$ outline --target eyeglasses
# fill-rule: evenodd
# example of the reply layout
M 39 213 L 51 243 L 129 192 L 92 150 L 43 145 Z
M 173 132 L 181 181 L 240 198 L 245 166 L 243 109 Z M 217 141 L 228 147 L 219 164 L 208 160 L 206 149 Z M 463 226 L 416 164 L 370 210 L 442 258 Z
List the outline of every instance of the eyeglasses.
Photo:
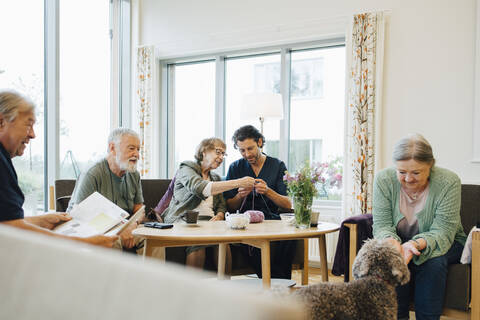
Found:
M 222 150 L 223 149 L 216 148 L 215 151 L 217 156 L 221 156 L 220 155 L 223 157 L 229 156 L 227 154 L 227 153 Z

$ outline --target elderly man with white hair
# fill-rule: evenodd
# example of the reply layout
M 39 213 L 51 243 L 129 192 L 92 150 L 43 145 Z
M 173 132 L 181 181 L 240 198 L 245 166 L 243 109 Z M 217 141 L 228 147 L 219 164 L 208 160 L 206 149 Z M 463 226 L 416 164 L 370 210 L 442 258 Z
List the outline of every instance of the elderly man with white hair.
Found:
M 61 223 L 72 219 L 69 215 L 62 213 L 53 213 L 29 217 L 24 217 L 24 212 L 23 208 L 24 200 L 24 195 L 19 186 L 17 174 L 11 159 L 17 156 L 23 155 L 25 149 L 30 140 L 35 138 L 34 125 L 36 120 L 35 115 L 35 108 L 32 102 L 28 99 L 13 91 L 0 91 L 0 203 L 0 223 L 18 228 L 45 234 L 51 236 L 80 241 L 102 246 L 111 247 L 118 237 L 107 237 L 102 235 L 85 238 L 71 237 L 58 234 L 51 231 L 54 227 Z
M 77 182 L 67 209 L 67 213 L 77 204 L 96 191 L 98 192 L 126 211 L 131 214 L 135 213 L 142 205 L 144 201 L 140 180 L 140 175 L 136 168 L 139 157 L 140 143 L 139 135 L 134 131 L 126 128 L 117 128 L 110 133 L 108 140 L 108 155 L 83 173 Z M 129 249 L 134 247 L 134 239 L 131 233 L 137 226 L 133 222 L 130 227 L 120 233 L 121 247 Z

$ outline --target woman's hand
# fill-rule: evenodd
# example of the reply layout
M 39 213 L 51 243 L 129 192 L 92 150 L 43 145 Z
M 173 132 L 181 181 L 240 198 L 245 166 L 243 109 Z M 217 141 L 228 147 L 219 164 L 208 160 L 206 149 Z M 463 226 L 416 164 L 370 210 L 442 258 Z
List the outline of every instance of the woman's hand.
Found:
M 218 213 L 209 220 L 212 221 L 217 221 L 224 220 L 225 218 L 224 213 L 222 212 L 220 212 Z
M 255 180 L 254 178 L 249 176 L 246 176 L 242 178 L 236 180 L 237 182 L 237 188 L 252 189 L 254 188 Z
M 419 255 L 422 253 L 418 250 L 416 242 L 412 240 L 411 240 L 402 244 L 403 252 L 404 259 L 406 264 L 408 264 L 410 262 L 414 255 L 418 256 Z
M 249 195 L 252 192 L 253 188 L 239 188 L 238 190 L 238 194 L 240 197 L 242 199 Z

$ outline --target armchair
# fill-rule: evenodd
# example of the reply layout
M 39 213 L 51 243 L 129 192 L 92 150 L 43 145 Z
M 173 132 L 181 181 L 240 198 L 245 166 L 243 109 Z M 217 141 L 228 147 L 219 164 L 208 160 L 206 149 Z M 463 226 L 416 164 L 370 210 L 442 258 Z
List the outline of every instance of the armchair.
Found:
M 454 318 L 461 319 L 465 319 L 480 320 L 480 274 L 478 271 L 480 267 L 480 232 L 474 232 L 472 239 L 472 265 L 454 264 L 449 267 L 443 315 Z M 460 213 L 463 227 L 467 234 L 480 220 L 480 185 L 471 185 L 463 184 L 461 196 L 461 209 Z M 358 225 L 355 223 L 346 223 L 344 224 L 349 230 L 350 237 L 349 242 L 349 274 L 351 280 L 352 265 L 358 249 L 363 241 L 372 236 L 372 234 L 359 237 L 357 230 Z

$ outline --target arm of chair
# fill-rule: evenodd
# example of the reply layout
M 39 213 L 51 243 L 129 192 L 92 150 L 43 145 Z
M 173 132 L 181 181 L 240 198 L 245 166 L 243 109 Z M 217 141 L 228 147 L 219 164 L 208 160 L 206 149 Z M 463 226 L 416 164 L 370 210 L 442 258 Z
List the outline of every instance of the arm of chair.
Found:
M 353 223 L 345 223 L 344 226 L 348 228 L 349 228 L 349 264 L 348 269 L 349 275 L 349 281 L 352 281 L 353 279 L 352 269 L 353 263 L 357 254 L 356 247 L 357 249 L 357 237 L 358 239 L 357 230 L 357 224 Z
M 471 295 L 471 320 L 480 320 L 480 272 L 477 271 L 480 267 L 480 231 L 475 231 L 472 235 L 472 259 L 471 268 L 472 272 Z

